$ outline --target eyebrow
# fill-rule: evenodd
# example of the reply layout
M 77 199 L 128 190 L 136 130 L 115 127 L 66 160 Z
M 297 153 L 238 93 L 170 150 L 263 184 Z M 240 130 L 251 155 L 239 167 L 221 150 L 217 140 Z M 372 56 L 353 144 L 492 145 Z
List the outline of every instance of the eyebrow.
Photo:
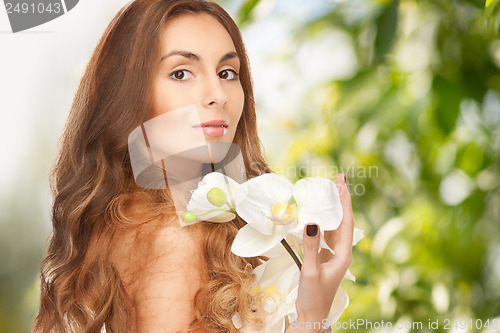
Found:
M 161 58 L 160 62 L 167 58 L 171 56 L 177 55 L 182 56 L 188 59 L 200 62 L 202 62 L 201 57 L 198 55 L 188 51 L 174 50 L 169 53 Z M 235 52 L 230 52 L 225 55 L 219 60 L 219 63 L 235 58 L 238 58 L 239 61 L 239 55 Z

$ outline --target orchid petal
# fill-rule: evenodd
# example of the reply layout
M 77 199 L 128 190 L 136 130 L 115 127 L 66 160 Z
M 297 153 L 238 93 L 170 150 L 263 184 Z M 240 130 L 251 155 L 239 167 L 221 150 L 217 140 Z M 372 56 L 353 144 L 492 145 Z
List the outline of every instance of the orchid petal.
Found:
M 208 185 L 212 185 L 212 187 L 217 187 L 224 191 L 233 207 L 234 207 L 234 198 L 237 191 L 240 186 L 241 185 L 231 178 L 221 173 L 217 172 L 212 172 L 204 176 L 204 177 L 199 184 L 199 186 Z
M 207 184 L 197 188 L 194 192 L 187 206 L 187 210 L 193 211 L 197 216 L 197 221 L 225 222 L 233 220 L 236 216 L 235 214 L 230 212 L 224 211 L 224 209 L 229 209 L 229 207 L 225 206 L 219 208 L 214 206 L 209 202 L 207 198 L 207 193 L 215 186 Z M 210 212 L 207 212 L 213 209 L 217 209 Z
M 231 250 L 235 254 L 242 257 L 249 257 L 258 256 L 270 249 L 279 243 L 286 235 L 286 233 L 280 232 L 275 232 L 268 236 L 261 233 L 251 226 L 247 224 L 247 225 L 240 229 L 237 234 L 233 242 Z
M 290 293 L 287 297 L 287 299 L 286 303 L 290 305 L 286 313 L 290 318 L 290 322 L 292 322 L 297 321 L 298 317 L 297 311 L 296 308 L 296 302 L 298 295 L 298 284 Z
M 283 295 L 288 295 L 293 288 L 298 285 L 298 281 L 300 273 L 295 263 L 289 254 L 286 252 L 279 256 L 269 259 L 265 264 L 265 269 L 258 282 L 259 287 L 266 288 L 271 285 L 276 287 L 279 293 Z
M 254 272 L 258 278 L 256 281 L 256 285 L 260 287 L 259 290 L 265 290 L 271 287 L 275 288 L 278 296 L 281 300 L 277 308 L 273 311 L 269 313 L 266 319 L 266 327 L 273 326 L 294 310 L 296 300 L 297 296 L 298 284 L 300 276 L 300 272 L 288 253 L 285 251 L 280 255 L 270 259 L 262 265 L 257 267 Z
M 232 320 L 233 324 L 237 330 L 238 329 L 240 333 L 262 333 L 259 331 L 255 330 L 250 327 L 244 327 L 240 314 L 237 312 L 233 315 Z
M 254 269 L 254 273 L 256 277 L 256 284 L 259 286 L 264 286 L 262 285 L 266 280 L 270 280 L 276 277 L 279 273 L 281 271 L 285 269 L 289 266 L 294 264 L 294 261 L 285 249 L 279 244 L 276 248 L 282 247 L 283 251 L 277 256 L 268 260 L 264 263 L 258 266 Z
M 315 178 L 311 177 L 299 180 L 294 186 L 293 193 L 298 209 L 298 218 L 299 226 L 304 227 L 307 223 L 312 222 L 317 223 L 322 231 L 329 230 L 336 230 L 342 221 L 343 213 L 342 205 L 341 205 L 339 192 L 334 182 L 325 178 Z
M 323 249 L 329 250 L 331 253 L 335 255 L 335 253 L 333 249 L 329 246 L 324 238 L 324 235 L 322 234 L 320 234 L 320 250 Z
M 213 172 L 208 174 L 200 181 L 199 186 L 193 193 L 191 198 L 187 206 L 187 210 L 192 210 L 197 216 L 197 221 L 226 222 L 233 220 L 236 216 L 235 214 L 227 211 L 231 207 L 227 205 L 220 207 L 220 209 L 209 202 L 207 198 L 207 194 L 212 188 L 217 187 L 221 189 L 226 195 L 229 203 L 234 202 L 234 196 L 240 185 L 229 177 L 217 172 Z M 205 213 L 213 209 L 217 209 L 211 212 Z M 232 203 L 231 206 L 235 206 Z
M 281 318 L 281 320 L 277 321 L 274 325 L 266 330 L 266 333 L 281 333 L 285 331 L 285 322 L 284 318 Z
M 262 256 L 269 257 L 267 258 L 272 258 L 280 255 L 285 252 L 288 253 L 283 246 L 279 243 L 272 248 L 262 254 Z
M 344 276 L 346 278 L 354 282 L 356 280 L 354 275 L 348 270 L 347 271 Z
M 228 222 L 233 220 L 236 218 L 236 214 L 229 212 L 219 212 L 215 211 L 213 212 L 207 213 L 205 218 L 201 219 L 205 221 L 219 223 Z
M 360 229 L 356 228 L 354 228 L 353 245 L 353 246 L 357 244 L 363 237 L 364 239 L 364 231 Z
M 250 179 L 241 185 L 236 195 L 236 209 L 240 217 L 261 233 L 265 235 L 271 235 L 275 223 L 268 218 L 271 214 L 271 206 L 276 203 L 281 202 L 287 203 L 291 199 L 293 192 L 293 184 L 285 178 L 269 173 Z
M 347 307 L 349 303 L 349 299 L 346 291 L 341 287 L 339 287 L 335 296 L 334 300 L 327 318 L 329 323 L 334 324 L 332 323 L 338 322 L 337 321 L 343 312 Z
M 243 325 L 241 317 L 239 313 L 237 312 L 233 315 L 232 320 L 232 322 L 236 329 L 239 329 L 243 327 Z

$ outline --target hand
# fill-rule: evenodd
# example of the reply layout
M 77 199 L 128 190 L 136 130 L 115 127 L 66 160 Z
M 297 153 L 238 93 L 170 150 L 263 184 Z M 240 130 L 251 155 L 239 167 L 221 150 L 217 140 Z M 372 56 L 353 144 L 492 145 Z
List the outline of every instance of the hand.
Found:
M 310 326 L 314 327 L 314 323 L 320 323 L 327 317 L 334 299 L 335 295 L 344 276 L 352 261 L 352 249 L 354 226 L 351 201 L 344 174 L 340 174 L 335 181 L 339 190 L 343 211 L 343 219 L 338 229 L 325 232 L 325 239 L 327 243 L 334 251 L 335 255 L 323 248 L 319 254 L 320 233 L 319 226 L 313 223 L 307 224 L 304 230 L 303 240 L 304 250 L 304 259 L 300 275 L 298 295 L 296 303 L 298 318 L 297 322 L 306 324 L 310 322 Z M 317 329 L 312 331 L 302 330 L 300 332 L 317 332 Z M 316 324 L 317 328 L 321 324 Z

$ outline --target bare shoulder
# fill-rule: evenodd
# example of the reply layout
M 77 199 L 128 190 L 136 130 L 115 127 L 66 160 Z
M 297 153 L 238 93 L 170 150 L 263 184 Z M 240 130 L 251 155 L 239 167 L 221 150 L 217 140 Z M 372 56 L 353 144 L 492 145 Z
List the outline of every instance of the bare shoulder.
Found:
M 134 302 L 137 323 L 141 332 L 157 331 L 168 332 L 187 328 L 193 317 L 193 298 L 206 279 L 206 267 L 202 253 L 202 244 L 203 236 L 202 229 L 198 225 L 184 227 L 180 226 L 177 221 L 166 220 L 156 223 L 146 224 L 129 231 L 119 232 L 115 240 L 111 259 L 122 279 L 128 292 Z

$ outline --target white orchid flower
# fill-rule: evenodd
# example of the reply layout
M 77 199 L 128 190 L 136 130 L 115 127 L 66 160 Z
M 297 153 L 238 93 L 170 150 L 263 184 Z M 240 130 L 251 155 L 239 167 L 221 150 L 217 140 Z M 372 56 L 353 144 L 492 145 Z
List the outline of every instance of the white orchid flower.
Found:
M 282 247 L 281 253 L 254 269 L 255 278 L 255 282 L 251 292 L 263 302 L 263 310 L 265 314 L 265 327 L 259 332 L 274 333 L 280 333 L 284 331 L 285 316 L 290 313 L 294 312 L 295 304 L 297 297 L 298 285 L 300 273 L 294 262 L 288 253 Z M 233 317 L 233 323 L 237 328 L 241 328 L 243 324 L 238 314 Z M 250 328 L 243 327 L 240 332 L 247 333 L 252 333 L 257 332 Z
M 192 196 L 187 206 L 187 212 L 183 214 L 183 219 L 185 223 L 190 223 L 202 221 L 219 222 L 227 222 L 233 220 L 236 216 L 234 198 L 240 184 L 229 177 L 218 172 L 213 172 L 208 174 L 199 182 L 198 187 L 192 194 Z
M 266 328 L 277 327 L 283 326 L 277 323 L 282 321 L 286 315 L 290 313 L 294 310 L 297 297 L 300 272 L 289 254 L 284 249 L 282 254 L 276 257 L 270 259 L 265 263 L 254 270 L 256 277 L 256 286 L 253 290 L 254 293 L 263 298 L 264 305 L 263 310 L 267 313 L 266 324 Z
M 274 250 L 282 252 L 253 270 L 256 278 L 255 286 L 252 290 L 256 296 L 260 297 L 264 303 L 263 309 L 265 313 L 265 327 L 259 332 L 274 333 L 280 333 L 284 332 L 286 319 L 290 322 L 296 321 L 298 316 L 295 304 L 298 296 L 298 285 L 300 273 L 294 262 L 289 255 L 283 248 L 278 247 Z M 329 323 L 336 322 L 349 303 L 348 295 L 343 288 L 339 287 L 327 318 Z M 238 313 L 233 318 L 234 325 L 244 333 L 256 333 L 257 331 L 250 328 L 244 328 Z
M 233 242 L 232 252 L 243 257 L 266 255 L 271 259 L 254 269 L 256 281 L 252 291 L 259 301 L 263 301 L 262 308 L 266 316 L 264 331 L 268 333 L 282 333 L 285 329 L 285 323 L 297 321 L 297 310 L 295 305 L 298 294 L 300 271 L 300 262 L 295 253 L 303 260 L 302 247 L 303 229 L 307 223 L 313 222 L 318 224 L 321 230 L 320 247 L 332 251 L 325 241 L 324 232 L 338 229 L 343 217 L 343 211 L 337 186 L 333 181 L 323 178 L 306 178 L 298 181 L 295 185 L 283 177 L 272 174 L 265 174 L 241 184 L 220 173 L 214 172 L 205 176 L 199 184 L 187 206 L 188 211 L 182 215 L 186 224 L 196 221 L 226 222 L 233 220 L 237 214 L 248 224 L 240 229 Z M 327 318 L 329 323 L 336 322 L 349 303 L 348 295 L 343 288 L 339 287 Z M 260 332 L 244 326 L 237 312 L 233 318 L 233 324 L 244 333 L 255 333 Z M 354 228 L 353 247 L 364 236 L 362 230 Z M 344 277 L 354 281 L 354 277 L 348 269 Z M 287 250 L 279 244 L 284 238 L 288 244 Z
M 360 229 L 356 228 L 354 228 L 353 240 L 353 244 L 351 245 L 355 246 L 364 236 L 364 231 Z M 355 277 L 348 269 L 344 277 L 352 281 L 355 281 Z
M 293 191 L 293 195 L 298 207 L 298 226 L 300 230 L 300 236 L 302 236 L 302 231 L 307 223 L 314 222 L 319 225 L 321 231 L 336 230 L 339 226 L 343 217 L 343 211 L 340 199 L 340 195 L 336 184 L 332 181 L 326 178 L 309 177 L 300 180 L 295 183 Z
M 271 173 L 259 176 L 249 180 L 241 185 L 236 195 L 235 202 L 238 215 L 249 224 L 240 229 L 233 243 L 232 252 L 243 257 L 257 256 L 271 249 L 289 234 L 302 238 L 304 226 L 309 222 L 313 222 L 319 224 L 322 235 L 321 247 L 329 248 L 324 239 L 324 231 L 337 229 L 342 220 L 343 212 L 337 187 L 333 181 L 323 178 L 307 178 L 300 180 L 294 185 L 285 178 Z

